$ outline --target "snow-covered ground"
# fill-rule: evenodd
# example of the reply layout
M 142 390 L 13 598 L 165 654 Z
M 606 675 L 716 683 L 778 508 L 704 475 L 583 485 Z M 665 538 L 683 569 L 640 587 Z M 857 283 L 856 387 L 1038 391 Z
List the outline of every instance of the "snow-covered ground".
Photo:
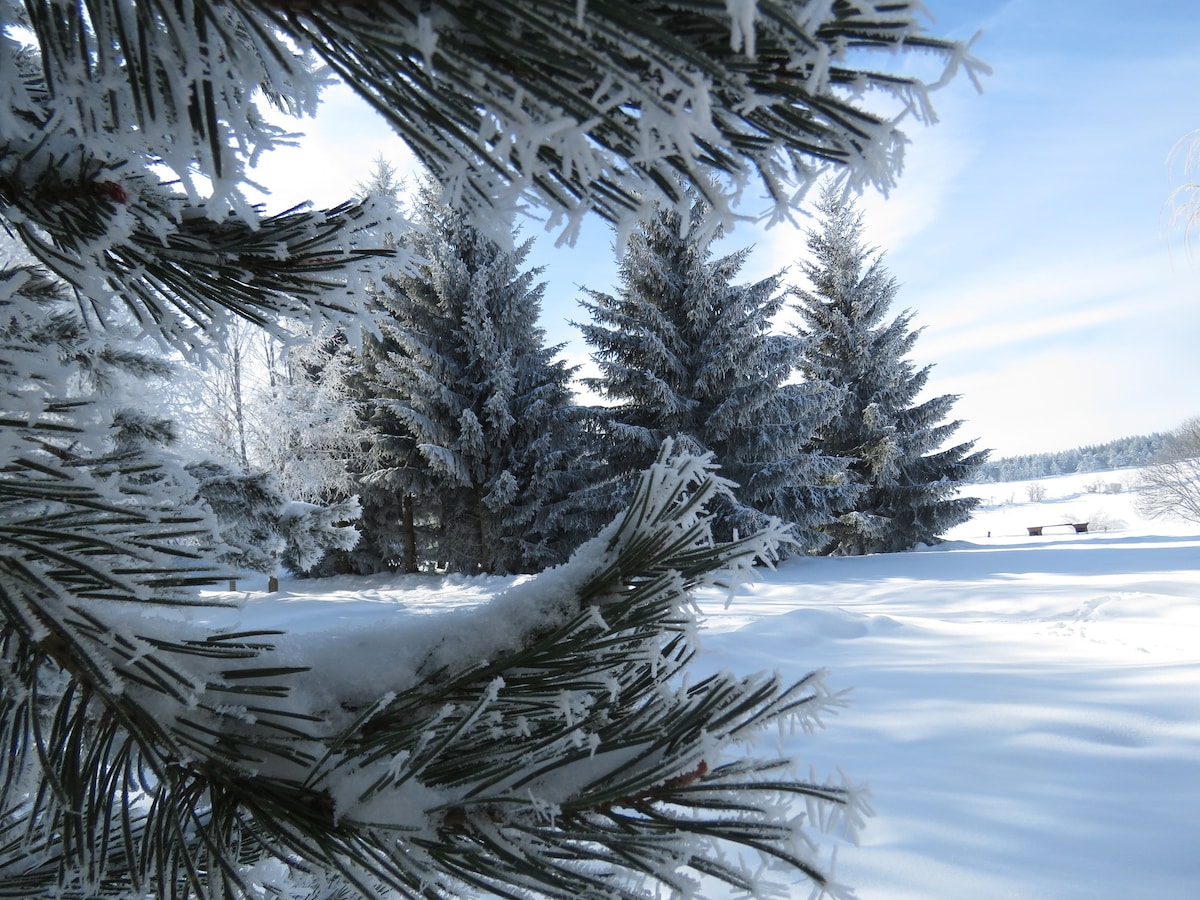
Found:
M 1025 484 L 982 485 L 976 493 L 989 504 L 934 551 L 857 558 L 798 560 L 747 589 L 728 611 L 711 606 L 704 664 L 751 669 L 770 666 L 796 672 L 818 665 L 832 670 L 832 686 L 852 687 L 851 705 L 822 732 L 788 741 L 821 772 L 837 767 L 870 784 L 876 814 L 862 834 L 860 846 L 840 851 L 838 876 L 865 898 L 1198 898 L 1200 886 L 1200 527 L 1140 522 L 1129 494 L 1086 494 L 1096 475 L 1042 479 L 1046 500 L 1030 504 Z M 1026 526 L 1088 520 L 1107 529 L 1080 534 L 1060 527 L 1030 538 Z
M 1129 487 L 1135 472 L 1040 479 L 1046 497 L 1031 503 L 1027 483 L 983 485 L 971 491 L 986 504 L 934 550 L 858 558 L 793 560 L 741 591 L 727 609 L 719 597 L 702 597 L 704 651 L 696 669 L 729 668 L 744 674 L 769 667 L 798 678 L 814 667 L 831 670 L 830 687 L 850 689 L 848 707 L 817 733 L 783 737 L 785 748 L 821 773 L 843 772 L 870 787 L 875 812 L 856 846 L 839 847 L 836 876 L 865 899 L 1150 898 L 1200 898 L 1200 526 L 1140 520 Z M 361 628 L 402 602 L 409 613 L 439 614 L 451 592 L 460 604 L 475 604 L 495 590 L 496 580 L 407 578 L 285 580 L 281 596 L 250 595 L 240 624 L 298 629 Z M 1088 534 L 1061 527 L 1031 538 L 1026 526 L 1089 521 Z M 1087 486 L 1119 485 L 1120 493 L 1088 492 Z M 807 897 L 808 887 L 798 883 L 792 896 Z

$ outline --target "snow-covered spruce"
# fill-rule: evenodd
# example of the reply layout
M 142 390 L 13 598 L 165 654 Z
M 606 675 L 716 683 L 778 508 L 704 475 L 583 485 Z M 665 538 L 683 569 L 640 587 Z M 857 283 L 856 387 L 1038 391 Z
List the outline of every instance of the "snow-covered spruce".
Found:
M 913 314 L 907 310 L 888 323 L 886 316 L 899 287 L 883 265 L 881 256 L 864 244 L 862 216 L 831 183 L 825 187 L 817 207 L 821 222 L 809 231 L 807 245 L 813 257 L 801 264 L 812 290 L 795 290 L 795 308 L 801 317 L 799 369 L 810 384 L 826 385 L 839 396 L 830 418 L 819 427 L 808 444 L 812 450 L 849 460 L 850 489 L 844 502 L 834 509 L 836 521 L 823 528 L 825 551 L 849 554 L 897 551 L 936 541 L 946 530 L 966 520 L 979 500 L 958 495 L 958 486 L 972 479 L 988 453 L 973 450 L 975 441 L 945 446 L 962 422 L 946 419 L 958 396 L 948 394 L 919 401 L 932 367 L 916 369 L 907 357 L 921 331 L 910 328 Z
M 620 287 L 614 295 L 590 289 L 582 305 L 592 320 L 579 326 L 601 374 L 585 382 L 610 404 L 595 411 L 605 427 L 605 457 L 616 476 L 631 480 L 655 455 L 663 438 L 669 438 L 697 453 L 712 452 L 723 476 L 739 485 L 717 509 L 720 536 L 752 532 L 772 515 L 790 522 L 793 543 L 805 549 L 818 543 L 821 529 L 847 501 L 846 462 L 809 442 L 831 415 L 841 392 L 825 383 L 789 384 L 799 358 L 800 342 L 793 336 L 774 333 L 774 320 L 788 297 L 781 289 L 781 273 L 744 286 L 733 281 L 749 253 L 749 248 L 713 260 L 705 221 L 712 213 L 700 202 L 685 213 L 661 207 L 632 233 L 620 264 Z
M 264 472 L 237 473 L 211 460 L 187 465 L 187 473 L 197 480 L 197 496 L 215 515 L 220 546 L 217 559 L 228 567 L 232 580 L 251 573 L 278 575 L 282 569 L 299 574 L 311 573 L 329 551 L 349 551 L 360 541 L 359 532 L 351 524 L 360 514 L 356 497 L 320 505 L 287 498 L 280 490 L 275 475 Z
M 423 261 L 414 272 L 387 273 L 374 293 L 382 335 L 364 346 L 360 371 L 348 373 L 365 418 L 361 438 L 367 448 L 359 479 L 363 507 L 364 548 L 355 554 L 357 570 L 374 567 L 413 570 L 438 564 L 462 572 L 534 572 L 561 561 L 615 512 L 612 496 L 595 488 L 599 475 L 582 410 L 574 404 L 570 382 L 574 370 L 554 358 L 560 348 L 546 345 L 538 320 L 544 284 L 535 281 L 540 270 L 522 268 L 530 243 L 507 251 L 470 223 L 465 215 L 439 203 L 435 189 L 427 184 L 418 192 L 413 211 L 415 226 L 405 238 L 409 250 Z

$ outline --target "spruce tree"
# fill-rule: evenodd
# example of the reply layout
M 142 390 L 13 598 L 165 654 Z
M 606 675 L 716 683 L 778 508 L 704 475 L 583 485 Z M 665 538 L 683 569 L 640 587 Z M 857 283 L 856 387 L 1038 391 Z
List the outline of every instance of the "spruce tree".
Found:
M 418 449 L 416 435 L 381 398 L 379 363 L 400 348 L 384 334 L 377 337 L 367 337 L 349 386 L 357 400 L 360 453 L 354 463 L 353 474 L 361 507 L 359 522 L 361 541 L 351 552 L 327 561 L 322 571 L 339 571 L 366 574 L 397 570 L 414 574 L 431 560 L 437 561 L 436 538 L 441 516 L 436 504 L 436 478 Z M 418 514 L 416 498 L 425 498 Z
M 282 893 L 264 877 L 281 869 L 311 881 L 304 896 L 460 896 L 467 885 L 502 894 L 642 896 L 660 889 L 688 893 L 699 874 L 754 893 L 762 854 L 824 886 L 828 880 L 780 796 L 812 801 L 822 822 L 834 811 L 859 812 L 853 791 L 795 780 L 782 760 L 717 759 L 762 728 L 825 706 L 819 677 L 794 685 L 722 673 L 677 691 L 693 648 L 686 611 L 691 591 L 728 581 L 771 546 L 773 534 L 714 544 L 703 511 L 720 487 L 696 459 L 663 457 L 643 478 L 631 504 L 558 579 L 536 584 L 518 606 L 528 615 L 470 658 L 448 652 L 441 632 L 416 657 L 430 663 L 366 697 L 358 685 L 315 685 L 303 658 L 275 653 L 268 634 L 217 633 L 184 609 L 203 602 L 194 589 L 218 576 L 210 516 L 176 496 L 178 463 L 155 447 L 153 423 L 118 417 L 102 390 L 80 387 L 76 365 L 93 366 L 103 333 L 124 312 L 160 344 L 198 356 L 242 319 L 281 334 L 287 318 L 353 333 L 378 257 L 389 253 L 373 228 L 385 213 L 366 203 L 268 214 L 245 199 L 252 166 L 290 136 L 262 106 L 293 117 L 312 112 L 332 72 L 385 116 L 433 172 L 446 194 L 507 231 L 507 209 L 542 208 L 571 226 L 590 211 L 627 226 L 656 198 L 678 200 L 673 174 L 703 186 L 718 207 L 759 177 L 780 213 L 820 167 L 843 165 L 854 182 L 890 183 L 903 134 L 861 100 L 866 89 L 885 93 L 919 115 L 929 108 L 921 79 L 864 67 L 873 50 L 891 67 L 895 51 L 916 48 L 974 68 L 965 47 L 923 35 L 910 2 L 842 6 L 794 1 L 761 7 L 705 5 L 583 4 L 568 0 L 440 0 L 359 5 L 336 2 L 0 0 L 0 224 L 71 290 L 82 324 L 48 312 L 47 279 L 22 271 L 0 273 L 0 541 L 0 745 L 0 887 L 9 897 L 238 898 Z M 167 606 L 176 617 L 166 626 L 153 613 Z
M 722 475 L 737 485 L 727 507 L 720 512 L 721 534 L 749 533 L 772 515 L 791 522 L 797 545 L 808 546 L 846 491 L 842 460 L 806 448 L 806 441 L 824 421 L 832 392 L 788 383 L 798 359 L 798 339 L 773 331 L 773 320 L 786 302 L 781 273 L 747 285 L 733 283 L 749 252 L 748 248 L 714 260 L 702 221 L 707 211 L 698 203 L 686 218 L 674 209 L 660 208 L 632 234 L 619 268 L 620 288 L 615 295 L 589 289 L 583 305 L 593 321 L 579 326 L 602 375 L 584 382 L 610 404 L 602 411 L 607 432 L 606 456 L 616 473 L 632 477 L 652 459 L 665 438 L 694 453 L 712 453 Z
M 418 572 L 422 563 L 437 558 L 433 540 L 439 523 L 431 499 L 422 507 L 420 519 L 415 508 L 415 495 L 431 497 L 433 486 L 431 472 L 421 456 L 412 431 L 378 398 L 379 364 L 399 348 L 383 331 L 362 334 L 361 346 L 356 350 L 341 346 L 334 384 L 348 419 L 342 430 L 342 439 L 348 442 L 341 471 L 360 502 L 357 524 L 361 540 L 350 550 L 329 554 L 315 570 L 316 574 L 356 573 L 371 574 L 389 571 Z M 400 191 L 403 185 L 393 165 L 381 155 L 376 159 L 366 182 L 357 185 L 357 193 L 363 200 L 401 212 Z M 379 300 L 381 281 L 373 279 L 368 291 L 373 309 L 385 316 L 384 307 Z M 384 234 L 384 245 L 395 249 L 399 238 L 394 232 Z M 410 226 L 405 220 L 402 231 Z
M 196 481 L 198 499 L 215 515 L 217 536 L 222 546 L 217 559 L 230 568 L 231 590 L 236 588 L 236 578 L 254 571 L 276 578 L 282 567 L 296 574 L 310 574 L 328 552 L 349 550 L 359 543 L 358 531 L 348 523 L 357 518 L 359 510 L 356 498 L 334 500 L 323 505 L 286 498 L 274 473 L 261 471 L 238 472 L 210 459 L 187 465 L 186 470 Z
M 286 543 L 280 531 L 280 513 L 285 502 L 274 477 L 266 472 L 239 473 L 215 461 L 206 460 L 188 465 L 187 471 L 197 482 L 197 496 L 213 512 L 218 524 L 217 534 L 225 548 L 217 558 L 231 569 L 231 590 L 236 588 L 236 579 L 252 572 L 276 576 Z
M 535 281 L 540 270 L 521 268 L 531 244 L 507 251 L 470 223 L 465 215 L 440 204 L 428 184 L 418 193 L 412 230 L 404 237 L 409 250 L 422 261 L 415 271 L 385 275 L 374 298 L 383 313 L 382 340 L 370 345 L 371 375 L 362 374 L 372 408 L 380 410 L 368 439 L 377 443 L 372 458 L 385 464 L 379 480 L 404 492 L 413 506 L 397 524 L 423 521 L 432 561 L 465 572 L 532 572 L 562 561 L 602 520 L 587 506 L 596 481 L 581 410 L 574 405 L 570 384 L 573 369 L 553 358 L 560 348 L 545 346 L 543 331 L 537 324 L 544 285 Z M 381 546 L 397 544 L 395 520 L 377 531 L 370 538 Z M 371 484 L 375 473 L 365 470 L 361 480 Z
M 856 489 L 849 503 L 837 509 L 837 521 L 826 528 L 825 551 L 846 554 L 899 551 L 936 541 L 943 532 L 967 519 L 979 500 L 957 496 L 961 485 L 972 480 L 986 458 L 986 451 L 972 452 L 975 441 L 945 446 L 962 422 L 946 419 L 958 397 L 949 394 L 919 401 L 933 367 L 916 368 L 907 357 L 921 331 L 910 328 L 914 313 L 907 310 L 888 322 L 887 316 L 899 286 L 883 265 L 882 256 L 864 243 L 862 216 L 833 185 L 825 185 L 816 207 L 822 222 L 808 232 L 809 258 L 801 266 L 813 289 L 795 291 L 803 347 L 799 369 L 810 383 L 828 385 L 841 393 L 833 415 L 812 437 L 812 449 L 850 460 L 849 476 Z

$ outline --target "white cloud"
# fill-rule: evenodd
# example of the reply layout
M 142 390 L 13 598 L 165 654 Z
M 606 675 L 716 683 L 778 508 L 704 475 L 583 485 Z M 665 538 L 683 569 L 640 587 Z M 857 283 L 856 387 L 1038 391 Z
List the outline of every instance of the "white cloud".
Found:
M 1119 437 L 1172 429 L 1197 409 L 1178 391 L 1178 378 L 1189 373 L 1193 384 L 1199 372 L 1180 373 L 1170 357 L 1145 357 L 1110 343 L 1080 345 L 1065 341 L 1018 357 L 1000 357 L 994 367 L 979 366 L 967 374 L 940 380 L 939 393 L 961 394 L 953 414 L 967 421 L 956 436 L 962 439 L 979 437 L 981 447 L 995 448 L 995 457 L 1056 450 L 1106 442 Z
M 283 147 L 266 154 L 250 176 L 269 187 L 270 194 L 262 199 L 274 213 L 309 200 L 318 207 L 330 207 L 353 198 L 357 185 L 367 179 L 377 157 L 382 156 L 396 167 L 401 176 L 414 174 L 419 168 L 412 153 L 381 117 L 347 87 L 339 84 L 328 90 L 314 119 L 277 121 L 285 128 L 303 132 L 297 147 Z

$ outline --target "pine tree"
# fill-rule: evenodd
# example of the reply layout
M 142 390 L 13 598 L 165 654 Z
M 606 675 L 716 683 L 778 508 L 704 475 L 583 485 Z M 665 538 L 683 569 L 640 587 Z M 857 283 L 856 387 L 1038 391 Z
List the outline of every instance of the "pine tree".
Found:
M 286 543 L 279 527 L 281 510 L 285 502 L 274 478 L 267 472 L 240 474 L 212 460 L 189 464 L 187 471 L 197 482 L 197 496 L 212 511 L 218 522 L 218 535 L 225 548 L 217 558 L 230 568 L 233 579 L 251 572 L 276 575 Z
M 2 1 L 0 8 L 0 224 L 71 291 L 84 322 L 51 310 L 52 280 L 20 269 L 0 273 L 0 541 L 0 656 L 5 674 L 0 699 L 0 887 L 9 897 L 251 897 L 276 890 L 259 882 L 269 864 L 312 875 L 308 893 L 458 897 L 467 885 L 507 894 L 640 896 L 656 890 L 691 891 L 690 871 L 756 892 L 758 875 L 738 859 L 740 847 L 827 883 L 780 795 L 857 814 L 854 793 L 776 775 L 787 760 L 716 759 L 761 727 L 823 707 L 819 678 L 793 686 L 723 674 L 674 692 L 689 655 L 688 593 L 730 580 L 771 544 L 772 534 L 714 545 L 702 512 L 720 487 L 694 458 L 664 459 L 645 476 L 631 507 L 556 581 L 538 583 L 528 616 L 478 656 L 447 656 L 444 633 L 415 657 L 432 663 L 370 697 L 346 694 L 313 707 L 303 660 L 279 656 L 263 634 L 219 634 L 183 615 L 163 626 L 147 611 L 199 604 L 194 588 L 218 577 L 210 515 L 178 497 L 182 468 L 149 437 L 157 425 L 120 414 L 97 384 L 81 387 L 79 366 L 101 376 L 116 359 L 94 351 L 122 311 L 161 344 L 195 356 L 222 344 L 235 320 L 285 334 L 284 319 L 351 332 L 366 316 L 362 297 L 387 249 L 377 235 L 386 212 L 364 204 L 266 214 L 244 198 L 251 165 L 289 136 L 261 106 L 294 116 L 312 112 L 332 71 L 394 124 L 453 199 L 506 230 L 505 209 L 539 207 L 573 224 L 589 210 L 628 226 L 656 199 L 678 200 L 673 174 L 702 186 L 718 209 L 760 177 L 780 214 L 820 167 L 844 165 L 851 181 L 889 184 L 903 139 L 890 115 L 869 112 L 862 94 L 874 88 L 920 116 L 929 108 L 922 80 L 861 66 L 871 51 L 922 49 L 976 71 L 965 47 L 922 35 L 909 2 L 840 6 L 801 2 L 728 9 L 707 5 L 581 4 L 568 0 L 440 0 L 381 4 L 228 2 Z
M 530 243 L 508 252 L 469 223 L 464 215 L 441 205 L 427 184 L 415 204 L 415 228 L 407 235 L 408 248 L 424 261 L 416 271 L 385 275 L 375 301 L 385 313 L 382 341 L 370 344 L 371 374 L 362 377 L 378 413 L 371 437 L 379 440 L 372 457 L 388 463 L 378 480 L 402 491 L 411 504 L 399 522 L 406 531 L 417 518 L 436 525 L 422 534 L 434 560 L 458 571 L 529 572 L 560 562 L 603 520 L 589 510 L 591 463 L 581 410 L 574 405 L 570 385 L 573 370 L 554 358 L 560 347 L 547 347 L 537 322 L 544 285 L 535 282 L 539 270 L 521 270 Z M 396 545 L 396 522 L 371 536 L 377 544 Z M 369 470 L 362 481 L 376 481 Z
M 620 266 L 621 288 L 615 296 L 590 289 L 583 304 L 593 322 L 579 326 L 603 375 L 584 382 L 612 404 L 604 412 L 609 441 L 607 456 L 617 473 L 637 473 L 649 463 L 666 437 L 695 453 L 713 453 L 722 475 L 737 484 L 728 508 L 722 509 L 720 534 L 751 533 L 771 515 L 792 522 L 795 541 L 803 547 L 811 542 L 846 489 L 841 460 L 805 449 L 807 439 L 824 420 L 829 394 L 787 382 L 796 366 L 799 342 L 792 336 L 773 333 L 773 320 L 785 303 L 781 273 L 746 286 L 732 283 L 749 254 L 748 248 L 714 260 L 701 222 L 707 212 L 697 204 L 686 219 L 675 210 L 661 208 L 632 234 Z
M 213 514 L 216 520 L 216 534 L 222 547 L 216 559 L 230 568 L 232 580 L 251 571 L 276 577 L 283 567 L 295 574 L 310 574 L 329 551 L 352 549 L 359 541 L 358 531 L 347 523 L 357 518 L 359 511 L 356 498 L 349 498 L 324 505 L 289 499 L 284 495 L 274 474 L 262 471 L 236 472 L 215 461 L 207 460 L 186 465 L 186 470 L 197 482 L 197 497 Z
M 907 357 L 921 331 L 910 328 L 914 313 L 906 311 L 890 321 L 885 320 L 899 287 L 883 265 L 882 256 L 864 244 L 862 217 L 834 186 L 827 184 L 816 207 L 823 221 L 808 233 L 809 259 L 801 266 L 813 290 L 795 290 L 803 343 L 800 370 L 810 383 L 825 384 L 841 391 L 841 400 L 832 418 L 814 436 L 812 448 L 851 460 L 848 474 L 858 490 L 850 503 L 837 510 L 837 522 L 828 527 L 825 551 L 849 554 L 898 551 L 933 542 L 948 529 L 968 519 L 978 499 L 957 496 L 960 485 L 971 481 L 986 458 L 986 451 L 972 452 L 974 441 L 946 447 L 946 442 L 962 423 L 946 419 L 957 397 L 947 394 L 918 402 L 933 367 L 916 368 Z

